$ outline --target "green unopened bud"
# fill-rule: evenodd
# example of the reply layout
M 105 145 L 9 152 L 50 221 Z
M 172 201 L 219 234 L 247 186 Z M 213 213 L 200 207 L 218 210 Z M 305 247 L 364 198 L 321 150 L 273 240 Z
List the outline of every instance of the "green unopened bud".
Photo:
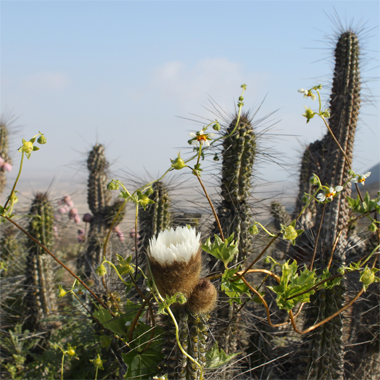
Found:
M 378 228 L 375 223 L 371 223 L 368 227 L 368 230 L 371 232 L 376 232 Z
M 315 113 L 309 108 L 305 106 L 304 106 L 306 111 L 305 112 L 305 113 L 301 115 L 307 118 L 307 124 L 315 115 Z
M 243 101 L 244 99 L 243 95 L 242 97 L 241 95 L 239 98 L 239 101 Z
M 322 116 L 328 118 L 330 117 L 330 113 L 328 109 L 322 112 Z
M 47 143 L 47 140 L 44 135 L 41 135 L 37 140 L 38 143 L 42 145 Z
M 104 369 L 103 366 L 103 361 L 101 359 L 100 355 L 98 354 L 96 358 L 91 360 L 90 360 L 93 364 L 96 367 L 102 370 Z
M 216 121 L 216 122 L 212 127 L 215 131 L 219 131 L 221 128 L 221 127 L 218 121 Z
M 268 256 L 264 259 L 264 263 L 266 264 L 270 264 L 272 262 L 270 258 Z
M 218 154 L 215 154 L 213 158 L 214 161 L 219 161 L 219 157 Z
M 59 298 L 64 297 L 68 292 L 65 291 L 62 287 L 63 286 L 59 286 L 60 289 L 58 295 Z
M 178 170 L 180 170 L 186 166 L 186 164 L 182 158 L 180 156 L 180 151 L 177 158 L 173 160 L 171 160 L 172 164 L 171 166 L 175 169 Z
M 302 202 L 307 203 L 309 200 L 309 196 L 305 194 L 304 195 L 302 198 Z
M 366 267 L 363 272 L 360 278 L 360 281 L 365 285 L 363 286 L 367 287 L 375 281 L 375 274 L 370 268 Z
M 283 237 L 286 240 L 294 240 L 296 239 L 298 235 L 297 232 L 294 227 L 290 225 L 291 226 L 286 227 L 284 232 Z
M 356 174 L 353 170 L 349 169 L 348 171 L 348 175 L 352 177 L 352 176 L 356 176 Z
M 314 185 L 318 185 L 320 182 L 318 177 L 314 174 L 313 173 L 313 177 L 312 175 L 309 180 L 310 182 L 310 184 Z
M 110 190 L 118 190 L 119 188 L 119 184 L 114 180 L 112 180 L 109 184 L 108 182 L 107 189 Z
M 33 143 L 29 141 L 25 141 L 23 144 L 22 149 L 23 152 L 27 153 L 27 154 L 32 152 L 33 150 Z
M 254 236 L 258 234 L 259 232 L 259 230 L 256 224 L 252 225 L 249 229 L 249 233 Z
M 76 347 L 72 347 L 69 343 L 68 345 L 68 350 L 67 348 L 66 352 L 69 356 L 73 356 L 72 357 L 76 355 L 75 350 Z
M 96 270 L 96 274 L 100 276 L 101 277 L 105 276 L 107 273 L 107 271 L 104 265 L 102 264 L 98 266 Z
M 144 194 L 148 196 L 152 194 L 153 194 L 154 191 L 152 187 L 149 187 L 145 192 Z

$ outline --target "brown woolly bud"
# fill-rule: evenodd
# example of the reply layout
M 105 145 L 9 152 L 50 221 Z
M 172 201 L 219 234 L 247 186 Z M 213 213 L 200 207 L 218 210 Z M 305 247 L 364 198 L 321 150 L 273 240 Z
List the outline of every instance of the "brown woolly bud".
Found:
M 149 255 L 150 266 L 155 282 L 160 293 L 164 297 L 167 295 L 171 296 L 178 292 L 184 293 L 187 299 L 188 299 L 191 293 L 198 283 L 201 269 L 201 251 L 199 250 L 196 254 L 192 255 L 189 261 L 173 261 L 171 264 L 159 262 L 153 257 Z
M 216 304 L 217 295 L 217 291 L 214 285 L 206 278 L 201 278 L 196 286 L 193 291 L 188 301 L 188 307 L 192 313 L 199 314 L 206 314 L 210 312 L 215 308 Z

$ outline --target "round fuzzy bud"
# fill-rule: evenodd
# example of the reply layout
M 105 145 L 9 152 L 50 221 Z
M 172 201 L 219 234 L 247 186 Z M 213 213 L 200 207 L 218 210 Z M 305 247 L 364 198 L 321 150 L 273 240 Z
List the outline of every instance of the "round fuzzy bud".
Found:
M 79 214 L 76 214 L 74 217 L 74 221 L 77 225 L 78 224 L 81 222 L 81 218 L 80 218 Z
M 220 122 L 216 122 L 212 127 L 215 131 L 219 131 L 221 128 L 221 127 L 219 123 Z
M 78 215 L 78 210 L 76 208 L 72 208 L 71 210 L 70 208 L 69 214 L 69 218 L 71 219 L 75 219 L 76 215 Z
M 84 221 L 82 222 L 90 223 L 93 219 L 93 215 L 89 213 L 85 213 L 83 216 L 82 220 Z
M 27 154 L 32 152 L 33 150 L 33 143 L 29 141 L 25 141 L 23 144 L 22 149 L 22 151 L 26 153 Z
M 210 312 L 215 308 L 216 304 L 217 295 L 217 291 L 214 285 L 209 280 L 205 278 L 201 278 L 191 294 L 191 295 L 188 301 L 188 307 L 192 313 L 199 314 L 206 314 Z

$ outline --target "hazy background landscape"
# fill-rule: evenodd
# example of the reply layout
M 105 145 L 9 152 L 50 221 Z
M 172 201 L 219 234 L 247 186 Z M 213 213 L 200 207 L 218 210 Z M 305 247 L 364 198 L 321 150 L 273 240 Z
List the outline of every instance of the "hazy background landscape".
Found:
M 306 125 L 303 104 L 317 109 L 317 104 L 303 98 L 296 90 L 323 83 L 323 100 L 327 106 L 333 63 L 333 39 L 341 24 L 345 27 L 350 25 L 362 35 L 364 62 L 362 69 L 364 101 L 355 143 L 354 170 L 362 174 L 379 162 L 379 20 L 380 10 L 378 1 L 300 2 L 283 1 L 211 2 L 160 2 L 98 1 L 71 2 L 55 1 L 42 2 L 1 1 L 1 113 L 6 120 L 14 118 L 10 152 L 14 169 L 8 176 L 8 187 L 15 178 L 20 157 L 16 150 L 24 137 L 28 139 L 39 131 L 44 132 L 49 142 L 26 163 L 19 187 L 21 194 L 30 199 L 33 192 L 47 189 L 54 179 L 51 190 L 57 198 L 67 193 L 75 194 L 76 202 L 85 209 L 87 172 L 85 162 L 87 153 L 97 141 L 107 147 L 107 157 L 111 164 L 111 177 L 125 179 L 133 174 L 141 178 L 156 177 L 165 171 L 180 149 L 186 155 L 188 133 L 199 129 L 205 123 L 218 117 L 211 112 L 215 105 L 224 116 L 233 114 L 242 82 L 247 84 L 244 109 L 253 112 L 262 104 L 255 121 L 273 113 L 268 119 L 257 125 L 257 132 L 262 135 L 258 143 L 261 152 L 255 172 L 256 194 L 258 198 L 281 194 L 289 208 L 297 191 L 299 160 L 305 145 L 323 136 L 326 128 L 316 118 Z M 379 165 L 367 183 L 379 182 Z

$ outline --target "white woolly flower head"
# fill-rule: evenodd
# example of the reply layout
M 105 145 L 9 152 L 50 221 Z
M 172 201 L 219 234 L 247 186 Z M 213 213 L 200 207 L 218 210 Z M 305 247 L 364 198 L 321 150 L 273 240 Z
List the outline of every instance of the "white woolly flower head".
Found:
M 175 230 L 172 228 L 159 233 L 157 237 L 152 238 L 149 243 L 149 256 L 156 260 L 159 264 L 171 264 L 175 261 L 182 262 L 189 262 L 190 258 L 198 252 L 200 245 L 200 233 L 197 234 L 195 228 L 177 227 Z

